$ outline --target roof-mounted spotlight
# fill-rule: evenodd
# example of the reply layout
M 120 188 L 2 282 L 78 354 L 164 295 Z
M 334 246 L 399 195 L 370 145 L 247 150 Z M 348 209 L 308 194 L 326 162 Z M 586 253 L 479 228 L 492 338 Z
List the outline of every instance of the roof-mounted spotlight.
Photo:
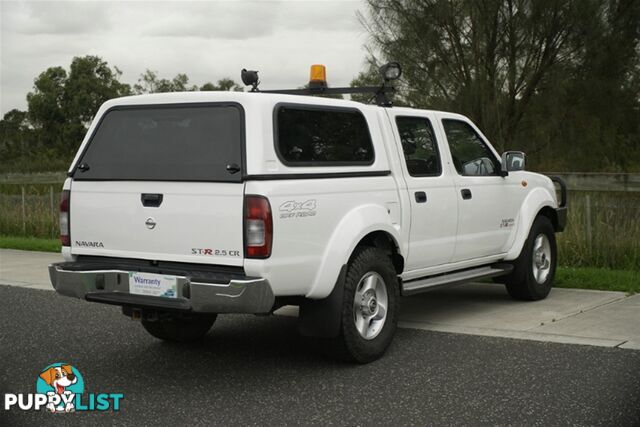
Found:
M 387 82 L 399 79 L 402 73 L 401 65 L 397 62 L 389 62 L 378 69 L 385 82 Z
M 260 82 L 258 75 L 258 71 L 242 69 L 241 72 L 241 78 L 243 83 L 247 86 L 252 86 L 251 91 L 253 92 L 258 91 L 258 86 Z

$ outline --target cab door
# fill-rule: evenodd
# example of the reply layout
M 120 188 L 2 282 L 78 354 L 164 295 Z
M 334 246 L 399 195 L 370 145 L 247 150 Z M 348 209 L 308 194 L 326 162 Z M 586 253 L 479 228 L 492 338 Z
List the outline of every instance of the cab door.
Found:
M 519 207 L 525 194 L 522 188 L 521 181 L 515 174 L 503 177 L 500 172 L 501 164 L 496 154 L 477 128 L 469 121 L 461 116 L 442 113 L 439 122 L 448 144 L 452 161 L 458 209 L 458 227 L 455 252 L 452 261 L 457 262 L 501 254 L 505 251 L 517 224 Z
M 437 140 L 433 125 L 434 117 L 432 113 L 413 111 L 409 114 L 399 111 L 389 110 L 389 115 L 394 131 L 400 158 L 410 206 L 410 224 L 408 257 L 405 262 L 406 271 L 416 270 L 443 264 L 450 262 L 454 253 L 457 222 L 457 205 L 455 187 L 443 153 L 443 141 Z

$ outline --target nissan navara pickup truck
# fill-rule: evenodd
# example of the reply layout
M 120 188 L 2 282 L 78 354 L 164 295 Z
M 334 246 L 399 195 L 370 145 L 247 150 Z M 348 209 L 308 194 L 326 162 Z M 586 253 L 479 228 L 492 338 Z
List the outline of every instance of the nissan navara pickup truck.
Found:
M 462 114 L 390 106 L 391 82 L 401 74 L 394 63 L 382 68 L 384 81 L 379 88 L 327 88 L 322 67 L 314 66 L 308 89 L 260 92 L 256 72 L 243 70 L 243 82 L 252 85 L 251 92 L 194 92 L 153 94 L 119 98 L 103 103 L 92 122 L 64 181 L 60 212 L 60 229 L 64 262 L 49 266 L 51 282 L 57 293 L 94 302 L 121 306 L 124 314 L 140 322 L 150 334 L 162 340 L 183 342 L 201 339 L 210 329 L 219 313 L 269 314 L 285 305 L 299 306 L 299 331 L 315 339 L 336 355 L 362 364 L 379 358 L 390 344 L 397 327 L 400 298 L 439 287 L 491 277 L 504 284 L 510 296 L 521 301 L 545 299 L 553 285 L 557 259 L 556 232 L 562 231 L 566 222 L 566 190 L 560 179 L 560 197 L 551 177 L 525 171 L 525 155 L 520 152 L 497 153 L 478 127 Z M 313 95 L 334 93 L 372 93 L 374 105 Z

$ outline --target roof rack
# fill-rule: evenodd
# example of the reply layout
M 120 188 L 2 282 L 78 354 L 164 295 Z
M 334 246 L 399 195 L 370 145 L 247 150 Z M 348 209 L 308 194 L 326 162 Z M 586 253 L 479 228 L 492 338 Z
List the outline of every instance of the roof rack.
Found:
M 311 68 L 309 87 L 298 89 L 268 90 L 261 91 L 258 87 L 260 83 L 258 76 L 258 71 L 242 69 L 241 76 L 243 83 L 247 86 L 251 86 L 250 92 L 295 95 L 305 95 L 309 96 L 318 95 L 371 94 L 377 105 L 387 107 L 392 107 L 392 102 L 389 96 L 394 94 L 396 90 L 390 83 L 400 77 L 401 73 L 401 68 L 398 62 L 391 62 L 380 67 L 380 72 L 383 78 L 383 83 L 379 86 L 345 87 L 331 88 L 327 86 L 326 79 L 326 71 L 324 65 L 312 65 Z

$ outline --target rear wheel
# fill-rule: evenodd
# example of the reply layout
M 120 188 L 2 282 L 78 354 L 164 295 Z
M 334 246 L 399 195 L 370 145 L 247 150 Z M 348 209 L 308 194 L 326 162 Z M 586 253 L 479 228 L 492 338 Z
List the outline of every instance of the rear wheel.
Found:
M 360 363 L 368 363 L 381 357 L 391 343 L 397 327 L 399 296 L 399 290 L 398 281 L 395 269 L 388 254 L 378 248 L 372 247 L 366 247 L 358 250 L 349 264 L 344 285 L 344 292 L 342 308 L 340 333 L 338 337 L 333 340 L 332 351 L 343 359 Z
M 172 342 L 191 342 L 196 341 L 204 337 L 211 328 L 216 319 L 216 314 L 185 318 L 174 318 L 154 320 L 142 320 L 142 324 L 146 331 L 153 336 L 159 339 Z
M 557 261 L 557 250 L 554 230 L 550 220 L 543 216 L 538 216 L 532 225 L 529 235 L 520 255 L 514 263 L 514 269 L 512 273 L 505 277 L 507 291 L 514 299 L 525 300 L 538 300 L 546 298 L 553 285 Z

